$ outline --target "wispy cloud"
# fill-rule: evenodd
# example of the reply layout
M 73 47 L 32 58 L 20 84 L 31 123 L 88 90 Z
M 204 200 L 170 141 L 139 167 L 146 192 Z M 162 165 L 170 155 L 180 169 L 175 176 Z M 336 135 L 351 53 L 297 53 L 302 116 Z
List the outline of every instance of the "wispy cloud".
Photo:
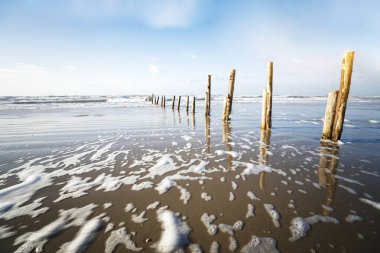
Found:
M 159 74 L 160 72 L 159 67 L 156 65 L 151 64 L 149 67 L 149 72 L 153 74 Z
M 13 66 L 0 68 L 0 74 L 3 75 L 45 75 L 50 73 L 43 67 L 37 65 L 26 63 L 17 63 Z

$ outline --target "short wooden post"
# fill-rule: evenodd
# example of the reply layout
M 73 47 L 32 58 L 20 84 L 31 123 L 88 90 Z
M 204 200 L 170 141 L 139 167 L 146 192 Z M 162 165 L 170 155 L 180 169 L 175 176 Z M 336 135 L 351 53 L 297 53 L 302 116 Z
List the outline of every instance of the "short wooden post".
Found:
M 178 103 L 177 110 L 179 111 L 180 110 L 181 96 L 179 96 L 178 99 Z
M 267 113 L 267 91 L 268 90 L 264 89 L 262 95 L 262 108 L 261 125 L 261 129 L 265 130 L 266 129 L 266 125 L 267 119 L 266 121 Z
M 328 95 L 327 103 L 325 113 L 323 129 L 322 136 L 322 140 L 331 140 L 334 121 L 336 109 L 337 98 L 338 94 L 338 90 L 334 90 L 336 91 L 331 91 Z
M 186 111 L 188 114 L 189 110 L 189 96 L 187 96 L 186 107 Z
M 154 103 L 154 95 L 152 93 L 152 96 L 151 101 L 153 105 Z
M 342 134 L 346 108 L 350 89 L 352 72 L 353 66 L 354 55 L 354 51 L 345 52 L 342 63 L 341 78 L 340 83 L 340 87 L 337 100 L 336 110 L 334 122 L 334 126 L 332 136 L 332 141 L 336 141 L 340 140 Z
M 166 97 L 164 95 L 163 100 L 163 108 L 165 108 L 166 104 Z
M 161 97 L 157 96 L 156 105 L 160 104 L 159 103 L 160 98 Z
M 175 96 L 173 96 L 172 103 L 172 108 L 174 111 L 175 103 Z
M 267 67 L 268 81 L 266 90 L 267 94 L 266 113 L 266 123 L 265 121 L 266 126 L 265 129 L 270 129 L 271 127 L 272 122 L 271 118 L 272 114 L 272 101 L 273 83 L 273 62 L 269 62 L 267 65 Z
M 236 71 L 235 69 L 232 69 L 230 75 L 229 83 L 229 87 L 228 94 L 226 102 L 226 110 L 224 114 L 223 112 L 223 120 L 229 120 L 232 109 L 233 96 L 235 79 Z
M 194 95 L 193 97 L 192 104 L 192 113 L 195 113 L 195 103 L 196 99 Z

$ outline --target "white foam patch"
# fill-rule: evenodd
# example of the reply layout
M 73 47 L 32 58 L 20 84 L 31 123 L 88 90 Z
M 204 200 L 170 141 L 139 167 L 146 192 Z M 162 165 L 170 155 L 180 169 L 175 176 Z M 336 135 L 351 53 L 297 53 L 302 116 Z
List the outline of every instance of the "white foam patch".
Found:
M 255 216 L 254 209 L 255 209 L 253 205 L 252 204 L 248 204 L 247 207 L 248 209 L 245 217 L 248 218 L 253 217 Z
M 211 243 L 210 250 L 209 252 L 212 253 L 219 253 L 219 250 L 220 246 L 218 242 L 216 241 L 214 241 Z
M 335 224 L 339 224 L 338 220 L 332 217 L 328 216 L 315 215 L 310 217 L 306 218 L 299 217 L 293 218 L 291 222 L 291 226 L 289 228 L 292 235 L 292 237 L 288 240 L 293 242 L 301 238 L 306 236 L 308 231 L 311 229 L 311 225 L 321 222 L 325 223 L 329 222 Z
M 155 209 L 161 204 L 159 203 L 161 202 L 158 201 L 154 202 L 148 205 L 146 209 L 148 210 L 149 209 Z
M 131 216 L 131 220 L 136 223 L 143 223 L 148 220 L 149 220 L 148 218 L 144 218 L 146 211 L 143 211 L 138 215 L 135 214 Z
M 147 181 L 143 182 L 142 182 L 138 184 L 134 184 L 131 188 L 131 190 L 136 191 L 140 191 L 144 189 L 153 188 L 153 182 Z
M 302 153 L 298 151 L 298 149 L 290 145 L 282 145 L 281 148 L 284 149 L 289 149 L 294 150 L 297 154 L 302 155 Z
M 104 203 L 103 206 L 104 209 L 106 209 L 110 208 L 113 204 L 114 203 L 109 202 L 108 203 Z
M 279 223 L 280 216 L 279 212 L 276 210 L 272 204 L 264 204 L 264 207 L 267 212 L 272 219 L 272 221 L 275 227 L 278 228 L 280 227 L 280 221 Z
M 185 204 L 187 204 L 191 197 L 191 193 L 185 188 L 177 185 L 176 187 L 180 190 L 180 195 L 181 193 L 180 199 L 184 201 L 182 202 Z
M 202 253 L 202 252 L 201 248 L 199 244 L 190 244 L 188 247 L 191 253 Z
M 3 226 L 0 226 L 0 239 L 4 239 L 12 236 L 16 234 L 18 233 L 15 231 L 11 231 L 12 227 L 9 227 L 5 225 L 1 225 Z
M 277 243 L 274 239 L 267 237 L 258 237 L 254 235 L 253 235 L 250 242 L 243 246 L 241 252 L 244 253 L 254 253 L 258 252 L 267 253 L 279 253 L 279 252 L 276 248 L 276 243 Z
M 242 221 L 237 221 L 232 225 L 224 224 L 222 223 L 218 225 L 219 230 L 224 233 L 226 233 L 231 236 L 233 236 L 234 235 L 236 231 L 242 230 L 244 226 L 244 222 Z
M 141 247 L 137 247 L 136 243 L 131 239 L 131 235 L 127 233 L 127 229 L 123 226 L 122 228 L 112 231 L 110 235 L 107 239 L 105 245 L 105 253 L 110 253 L 114 252 L 116 248 L 119 244 L 123 244 L 124 245 L 126 250 L 130 250 L 136 252 L 142 251 L 144 249 Z
M 238 186 L 234 181 L 231 182 L 232 188 L 234 190 L 236 190 Z
M 135 207 L 133 203 L 127 203 L 126 207 L 124 209 L 126 213 L 127 211 L 127 213 L 133 210 Z
M 235 200 L 235 196 L 231 191 L 229 194 L 229 201 L 231 201 Z
M 1 203 L 0 206 L 0 212 L 2 212 L 0 215 L 0 219 L 10 220 L 11 219 L 21 216 L 28 215 L 34 218 L 38 216 L 43 213 L 47 212 L 49 209 L 48 207 L 44 207 L 39 209 L 36 209 L 42 205 L 42 200 L 46 198 L 47 197 L 42 197 L 35 200 L 31 203 L 17 208 L 14 207 L 14 203 L 10 202 Z
M 206 201 L 211 201 L 212 199 L 212 198 L 208 193 L 204 192 L 201 193 L 201 198 L 205 200 Z
M 214 224 L 212 224 L 215 220 L 216 219 L 215 215 L 208 215 L 207 213 L 203 213 L 201 217 L 201 220 L 203 224 L 204 224 L 206 228 L 208 233 L 211 235 L 215 235 L 218 231 L 218 226 Z
M 268 166 L 261 164 L 257 165 L 252 163 L 244 162 L 239 162 L 235 161 L 232 163 L 236 166 L 242 166 L 246 167 L 241 174 L 242 176 L 249 175 L 256 175 L 260 173 L 261 172 L 272 172 L 272 168 Z
M 76 235 L 74 239 L 70 242 L 63 244 L 58 252 L 59 253 L 79 253 L 83 251 L 93 239 L 95 239 L 97 231 L 102 227 L 102 220 L 98 217 L 96 217 L 86 223 L 79 231 Z
M 367 204 L 373 207 L 378 210 L 380 210 L 380 203 L 378 202 L 373 201 L 368 199 L 363 198 L 359 198 L 360 202 L 361 200 L 362 202 Z
M 178 169 L 175 164 L 172 158 L 171 159 L 169 155 L 164 155 L 162 158 L 157 161 L 155 165 L 148 169 L 148 171 L 149 173 L 141 178 L 142 179 L 150 178 L 153 179 L 157 176 L 161 176 L 167 173 Z
M 255 200 L 260 201 L 260 200 L 252 191 L 248 191 L 247 194 L 247 195 L 251 200 Z
M 166 193 L 170 188 L 176 185 L 176 182 L 172 180 L 171 180 L 167 177 L 163 179 L 155 188 L 159 193 L 160 194 Z
M 192 137 L 187 135 L 184 135 L 180 137 L 186 141 L 190 141 L 192 138 Z
M 81 226 L 85 224 L 88 216 L 92 215 L 93 209 L 98 206 L 94 204 L 90 204 L 81 208 L 74 208 L 67 210 L 60 210 L 58 218 L 54 221 L 48 224 L 39 230 L 34 232 L 28 232 L 15 239 L 14 245 L 17 245 L 23 243 L 15 252 L 18 253 L 29 253 L 34 249 L 38 252 L 42 252 L 45 244 L 47 243 L 48 239 L 65 229 L 72 226 Z
M 160 240 L 155 244 L 153 246 L 158 252 L 167 253 L 175 251 L 175 250 L 184 248 L 189 242 L 187 236 L 191 231 L 190 227 L 188 226 L 186 222 L 180 221 L 178 217 L 176 217 L 172 211 L 167 210 L 157 211 L 157 216 L 158 220 L 161 224 L 163 231 L 161 235 Z
M 357 215 L 350 214 L 345 218 L 346 222 L 351 223 L 355 222 L 359 222 L 363 221 L 363 218 L 362 217 Z
M 238 244 L 236 239 L 234 237 L 230 236 L 229 237 L 229 247 L 228 247 L 230 251 L 234 251 L 238 248 Z

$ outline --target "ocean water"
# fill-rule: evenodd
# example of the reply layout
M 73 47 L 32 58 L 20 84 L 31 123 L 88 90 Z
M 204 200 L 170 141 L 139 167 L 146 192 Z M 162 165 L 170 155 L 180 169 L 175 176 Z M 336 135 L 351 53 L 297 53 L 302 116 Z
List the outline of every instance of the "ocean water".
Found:
M 269 132 L 260 132 L 261 98 L 253 96 L 235 97 L 230 123 L 222 123 L 222 96 L 213 97 L 210 118 L 204 118 L 204 100 L 198 96 L 195 114 L 186 112 L 184 96 L 180 111 L 171 109 L 171 100 L 167 100 L 166 110 L 145 100 L 147 96 L 76 96 L 50 97 L 0 97 L 0 252 L 64 251 L 79 252 L 109 252 L 123 250 L 150 252 L 168 252 L 182 248 L 190 252 L 208 252 L 219 247 L 220 253 L 232 250 L 247 252 L 361 252 L 377 252 L 380 216 L 379 184 L 380 180 L 380 97 L 351 97 L 348 104 L 342 142 L 338 145 L 320 142 L 326 97 L 313 97 L 275 96 L 273 100 L 273 129 Z

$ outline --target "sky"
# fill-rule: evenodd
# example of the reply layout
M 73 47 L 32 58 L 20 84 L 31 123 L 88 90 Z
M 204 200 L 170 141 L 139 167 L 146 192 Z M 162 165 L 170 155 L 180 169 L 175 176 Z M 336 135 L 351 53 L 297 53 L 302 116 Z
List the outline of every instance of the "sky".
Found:
M 201 95 L 206 91 L 208 74 L 212 74 L 212 94 L 227 95 L 229 74 L 232 69 L 236 69 L 235 95 L 261 95 L 267 80 L 266 66 L 269 61 L 274 63 L 273 95 L 327 95 L 329 91 L 339 88 L 340 69 L 343 53 L 348 50 L 355 50 L 354 70 L 352 76 L 351 95 L 380 95 L 380 0 L 311 0 L 307 1 L 293 0 L 95 0 L 0 0 L 0 96 L 79 95 L 120 95 L 143 94 L 182 95 Z

